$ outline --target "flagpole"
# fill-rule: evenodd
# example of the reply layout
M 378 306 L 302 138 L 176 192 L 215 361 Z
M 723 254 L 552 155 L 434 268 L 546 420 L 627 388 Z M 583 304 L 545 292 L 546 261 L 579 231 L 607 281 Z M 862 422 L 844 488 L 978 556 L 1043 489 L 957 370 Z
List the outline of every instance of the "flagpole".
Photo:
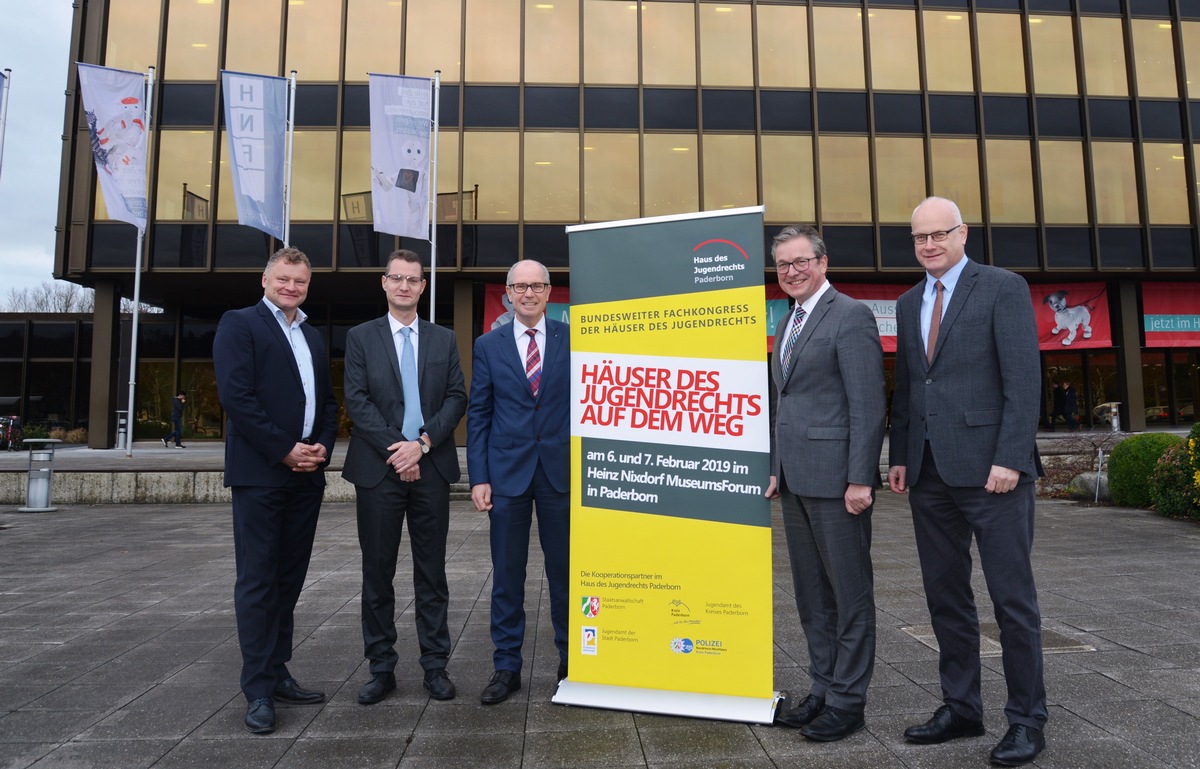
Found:
M 11 69 L 5 67 L 4 74 L 3 88 L 0 91 L 0 168 L 2 168 L 3 154 L 9 91 L 11 80 Z
M 145 238 L 145 227 L 138 229 L 135 264 L 133 301 L 131 328 L 130 367 L 128 397 L 128 410 L 126 424 L 126 457 L 132 457 L 136 407 L 135 400 L 138 336 L 140 309 L 140 287 Z M 150 167 L 149 156 L 152 143 L 151 138 L 153 126 L 152 105 L 155 77 L 155 69 L 152 65 L 148 69 L 144 116 L 146 125 L 146 169 Z M 146 176 L 147 194 L 147 202 L 149 202 L 149 172 Z
M 287 153 L 284 189 L 284 220 L 283 225 L 284 247 L 288 247 L 290 243 L 291 186 L 293 162 L 294 136 L 294 119 L 297 76 L 297 70 L 291 70 L 289 84 L 288 113 L 286 128 L 287 132 Z
M 433 107 L 431 124 L 433 147 L 428 184 L 431 202 L 431 218 L 430 233 L 431 253 L 430 276 L 430 303 L 429 307 L 430 323 L 435 323 L 437 252 L 437 184 L 438 174 L 439 131 L 440 105 L 440 70 L 435 70 L 432 86 L 433 90 Z

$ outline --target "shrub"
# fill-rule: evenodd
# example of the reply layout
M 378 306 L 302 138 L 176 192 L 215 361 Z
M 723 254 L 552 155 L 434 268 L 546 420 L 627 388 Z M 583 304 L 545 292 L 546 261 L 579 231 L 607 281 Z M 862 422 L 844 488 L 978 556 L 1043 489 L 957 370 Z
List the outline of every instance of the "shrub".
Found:
M 1152 479 L 1151 496 L 1156 510 L 1165 516 L 1200 519 L 1200 422 L 1192 427 L 1186 442 L 1170 448 L 1157 463 Z
M 87 443 L 88 437 L 88 433 L 87 428 L 79 427 L 67 432 L 64 439 L 66 443 L 77 444 L 83 444 Z
M 1143 433 L 1126 438 L 1114 448 L 1108 460 L 1108 481 L 1114 504 L 1129 507 L 1149 508 L 1152 504 L 1150 492 L 1152 474 L 1160 458 L 1170 446 L 1183 443 L 1183 438 L 1167 433 Z
M 44 426 L 30 425 L 23 428 L 23 438 L 28 439 L 40 439 L 49 438 L 49 432 Z

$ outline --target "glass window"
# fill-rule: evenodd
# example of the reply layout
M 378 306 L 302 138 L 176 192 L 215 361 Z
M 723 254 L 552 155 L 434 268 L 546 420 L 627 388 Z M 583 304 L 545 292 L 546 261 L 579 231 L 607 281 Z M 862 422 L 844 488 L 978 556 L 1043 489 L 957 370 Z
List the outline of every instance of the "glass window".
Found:
M 756 205 L 758 200 L 757 183 L 757 160 L 754 135 L 708 134 L 703 137 L 703 166 L 704 184 L 703 211 Z
M 371 197 L 370 135 L 368 131 L 344 131 L 342 135 L 342 154 L 340 180 L 340 199 L 339 216 L 344 222 L 359 223 L 373 221 Z
M 1132 144 L 1121 142 L 1095 142 L 1091 144 L 1093 168 L 1093 178 L 1096 201 L 1097 223 L 1102 224 L 1136 224 L 1140 221 L 1137 199 L 1137 187 Z
M 933 138 L 931 142 L 932 178 L 932 194 L 954 200 L 958 206 L 965 222 L 982 222 L 982 208 L 978 159 L 978 148 L 976 139 Z
M 653 216 L 697 211 L 699 201 L 698 182 L 697 137 L 693 134 L 647 134 L 644 139 L 644 185 L 645 195 L 644 216 Z
M 761 163 L 763 182 L 763 201 L 766 219 L 775 222 L 814 222 L 816 218 L 812 138 L 807 136 L 764 135 L 761 140 Z
M 955 91 L 974 92 L 970 42 L 971 36 L 968 15 L 963 12 L 939 10 L 925 10 L 923 14 L 925 45 L 925 61 L 927 86 L 930 91 Z
M 751 47 L 751 9 L 749 5 L 701 3 L 699 7 L 700 21 L 701 84 L 712 86 L 753 86 L 753 57 Z
M 1188 97 L 1193 99 L 1200 98 L 1200 22 L 1182 22 L 1182 38 L 1186 72 Z
M 993 93 L 1024 93 L 1028 90 L 1026 84 L 1021 27 L 1021 16 L 1016 14 L 978 13 L 976 17 L 979 42 L 980 75 L 983 91 Z
M 865 87 L 863 37 L 861 9 L 817 6 L 812 9 L 816 87 L 822 88 L 846 88 L 861 89 Z
M 1034 91 L 1039 94 L 1059 94 L 1074 95 L 1078 93 L 1077 68 L 1071 16 L 1030 16 L 1029 21 L 1029 30 L 1032 58 Z
M 640 212 L 638 135 L 632 133 L 586 133 L 584 137 L 583 157 L 584 169 L 584 218 L 588 221 L 618 220 L 638 217 Z
M 590 84 L 603 83 L 636 84 L 638 80 L 638 20 L 636 4 L 606 0 L 584 0 L 583 44 L 584 52 L 584 81 Z
M 1044 223 L 1048 225 L 1059 224 L 1088 224 L 1087 197 L 1084 175 L 1082 143 L 1077 141 L 1044 141 L 1039 141 L 1040 166 L 1043 198 L 1042 202 Z
M 459 190 L 459 132 L 453 129 L 439 128 L 437 153 L 438 157 L 438 183 L 437 192 L 441 194 Z
M 872 215 L 867 137 L 821 136 L 819 142 L 821 221 L 826 222 L 871 222 Z
M 1186 176 L 1184 164 L 1185 158 L 1182 145 L 1165 143 L 1144 143 L 1142 147 L 1147 196 L 1148 222 L 1153 225 L 1190 224 L 1190 218 Z
M 520 0 L 467 0 L 466 18 L 465 69 L 465 79 L 469 81 L 492 82 L 515 82 L 519 81 L 521 37 L 520 18 Z
M 221 437 L 224 423 L 216 385 L 214 365 L 210 362 L 185 362 L 180 364 L 180 380 L 182 388 L 187 391 L 184 427 L 185 436 L 216 438 Z
M 171 0 L 169 9 L 167 27 L 167 44 L 164 67 L 160 77 L 170 80 L 214 80 L 217 76 L 218 37 L 221 19 L 221 3 L 202 3 L 191 0 Z M 130 26 L 143 34 L 148 28 L 144 17 L 130 20 Z M 148 62 L 144 62 L 134 69 L 144 70 Z M 110 29 L 114 26 L 110 19 Z
M 416 76 L 431 76 L 435 70 L 441 70 L 443 82 L 455 82 L 461 80 L 461 0 L 422 0 L 418 2 L 408 2 L 406 7 L 407 21 L 405 32 L 405 60 L 404 73 Z
M 339 76 L 342 0 L 306 0 L 302 3 L 288 2 L 285 73 L 296 69 L 298 79 L 304 81 L 336 81 Z
M 1084 65 L 1087 91 L 1091 95 L 1128 96 L 1128 88 L 1122 19 L 1085 16 L 1080 18 L 1084 53 Z
M 274 0 L 266 3 L 262 0 L 229 0 L 227 27 L 225 69 L 250 73 L 273 75 L 279 74 L 281 13 L 282 4 Z
M 560 221 L 577 222 L 579 218 L 579 134 L 575 132 L 567 133 L 540 133 L 524 132 L 524 203 L 523 218 L 527 221 Z
M 306 220 L 329 221 L 333 220 L 334 204 L 334 180 L 336 153 L 335 149 L 336 133 L 329 131 L 294 131 L 292 184 L 291 188 L 291 221 Z
M 172 220 L 192 219 L 192 215 L 185 215 L 185 197 L 188 197 L 188 210 L 194 214 L 197 202 L 206 209 L 211 198 L 212 145 L 213 135 L 211 131 L 162 131 L 160 137 L 155 219 Z M 207 219 L 207 213 L 201 218 Z
M 636 88 L 613 88 L 589 87 L 584 89 L 584 126 L 589 129 L 604 128 L 637 129 L 639 120 L 639 96 Z
M 404 17 L 403 3 L 392 0 L 349 0 L 347 8 L 347 21 L 344 70 L 346 82 L 367 82 L 367 73 L 392 74 L 399 73 L 402 25 Z M 421 76 L 433 76 L 431 71 L 427 73 L 413 73 Z
M 878 220 L 883 223 L 905 223 L 910 221 L 912 212 L 925 196 L 926 185 L 923 140 L 918 138 L 879 137 L 875 138 Z
M 642 20 L 643 79 L 646 85 L 694 85 L 696 80 L 695 8 L 690 4 L 663 2 L 645 2 L 641 4 Z
M 924 133 L 924 109 L 921 94 L 877 93 L 873 96 L 874 108 L 875 131 L 886 133 Z
M 1140 97 L 1154 97 L 1177 98 L 1179 94 L 1174 54 L 1174 45 L 1171 21 L 1158 19 L 1132 19 L 1131 24 L 1138 93 Z
M 525 82 L 566 83 L 579 83 L 579 8 L 577 2 L 547 2 L 543 0 L 525 0 L 525 39 L 523 47 L 525 58 Z
M 985 143 L 988 183 L 989 209 L 992 224 L 1029 224 L 1036 223 L 1033 189 L 1031 147 L 1029 141 L 1017 140 L 987 139 Z
M 920 90 L 915 11 L 909 10 L 873 9 L 869 14 L 872 85 L 875 90 Z
M 463 186 L 469 190 L 478 184 L 477 219 L 496 221 L 514 221 L 518 219 L 519 144 L 517 132 L 466 132 L 463 136 Z
M 156 64 L 158 43 L 157 31 L 160 25 L 161 0 L 108 0 L 108 23 L 104 62 L 106 66 L 136 71 L 146 71 L 149 66 Z
M 810 87 L 807 22 L 807 7 L 763 5 L 757 5 L 757 49 L 760 85 L 764 87 L 805 88 Z

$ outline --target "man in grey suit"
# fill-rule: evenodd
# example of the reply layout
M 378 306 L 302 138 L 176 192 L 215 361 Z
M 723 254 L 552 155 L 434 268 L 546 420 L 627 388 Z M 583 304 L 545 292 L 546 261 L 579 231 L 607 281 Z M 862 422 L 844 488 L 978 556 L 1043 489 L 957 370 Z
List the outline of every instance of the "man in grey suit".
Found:
M 781 230 L 771 247 L 781 288 L 795 300 L 793 311 L 782 319 L 777 329 L 771 369 L 773 418 L 771 436 L 772 473 L 766 496 L 781 496 L 797 608 L 807 641 L 812 684 L 809 694 L 798 702 L 789 696 L 781 705 L 778 722 L 801 729 L 803 736 L 820 741 L 836 741 L 863 729 L 866 693 L 873 672 L 876 626 L 871 557 L 871 516 L 875 490 L 880 484 L 879 461 L 883 438 L 886 404 L 881 346 L 874 315 L 865 304 L 839 293 L 826 279 L 828 260 L 825 245 L 815 229 L 797 224 Z
M 361 705 L 377 704 L 395 689 L 396 643 L 394 579 L 402 528 L 407 515 L 413 561 L 417 634 L 426 689 L 434 700 L 451 700 L 457 692 L 445 669 L 451 649 L 447 615 L 449 596 L 445 565 L 449 515 L 449 486 L 461 477 L 454 432 L 466 409 L 466 392 L 455 337 L 452 331 L 417 318 L 416 307 L 426 285 L 419 257 L 413 251 L 399 250 L 390 255 L 381 283 L 388 302 L 388 315 L 350 329 L 346 341 L 344 387 L 346 412 L 354 424 L 342 476 L 355 485 L 359 541 L 363 557 L 362 624 L 365 657 L 369 660 L 371 677 L 358 694 Z
M 927 602 L 940 650 L 939 671 L 944 704 L 928 722 L 905 730 L 907 741 L 928 744 L 983 734 L 979 622 L 971 586 L 971 540 L 973 534 L 1000 631 L 1008 698 L 1005 710 L 1010 729 L 990 754 L 991 762 L 1012 767 L 1031 762 L 1044 747 L 1043 728 L 1047 718 L 1039 610 L 1031 562 L 1034 525 L 1035 478 L 1042 473 L 1035 442 L 1039 411 L 1040 368 L 1035 317 L 1027 283 L 1012 272 L 976 263 L 964 257 L 968 230 L 955 203 L 935 196 L 922 202 L 913 213 L 912 230 L 917 261 L 928 271 L 925 280 L 903 295 L 897 303 L 897 347 L 888 479 L 892 492 L 908 491 Z

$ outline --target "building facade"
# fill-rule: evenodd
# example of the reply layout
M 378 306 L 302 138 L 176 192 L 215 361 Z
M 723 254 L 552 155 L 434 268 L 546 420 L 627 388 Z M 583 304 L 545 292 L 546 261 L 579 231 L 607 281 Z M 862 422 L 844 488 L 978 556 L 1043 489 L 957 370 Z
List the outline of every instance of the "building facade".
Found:
M 143 299 L 167 311 L 141 321 L 136 420 L 140 437 L 151 437 L 175 387 L 191 391 L 190 432 L 219 438 L 222 420 L 212 383 L 211 341 L 220 312 L 260 296 L 257 274 L 275 245 L 268 236 L 237 224 L 221 108 L 220 69 L 297 77 L 291 240 L 313 260 L 315 275 L 306 311 L 328 336 L 339 382 L 341 347 L 347 328 L 385 311 L 378 280 L 383 259 L 396 246 L 429 254 L 429 245 L 373 232 L 370 220 L 367 72 L 441 77 L 436 319 L 456 329 L 465 362 L 484 323 L 485 294 L 516 258 L 535 258 L 552 267 L 555 285 L 569 285 L 566 224 L 765 205 L 765 242 L 780 226 L 797 221 L 818 225 L 829 247 L 832 282 L 900 288 L 921 279 L 909 238 L 909 215 L 931 193 L 956 199 L 970 228 L 969 256 L 1020 273 L 1036 288 L 1066 286 L 1073 300 L 1095 287 L 1111 325 L 1105 346 L 1042 344 L 1048 410 L 1051 381 L 1073 380 L 1085 424 L 1100 405 L 1120 401 L 1124 425 L 1141 430 L 1147 421 L 1189 422 L 1200 390 L 1199 337 L 1185 333 L 1200 305 L 1196 135 L 1200 135 L 1200 0 L 815 0 L 811 2 L 632 0 L 93 0 L 75 7 L 72 59 L 156 74 Z M 115 412 L 124 406 L 119 296 L 131 296 L 136 231 L 109 219 L 97 187 L 73 67 L 67 88 L 56 276 L 97 288 L 87 399 L 93 446 L 112 445 Z M 1185 311 L 1146 307 L 1156 283 L 1183 289 Z M 1182 333 L 1146 334 L 1159 321 Z

